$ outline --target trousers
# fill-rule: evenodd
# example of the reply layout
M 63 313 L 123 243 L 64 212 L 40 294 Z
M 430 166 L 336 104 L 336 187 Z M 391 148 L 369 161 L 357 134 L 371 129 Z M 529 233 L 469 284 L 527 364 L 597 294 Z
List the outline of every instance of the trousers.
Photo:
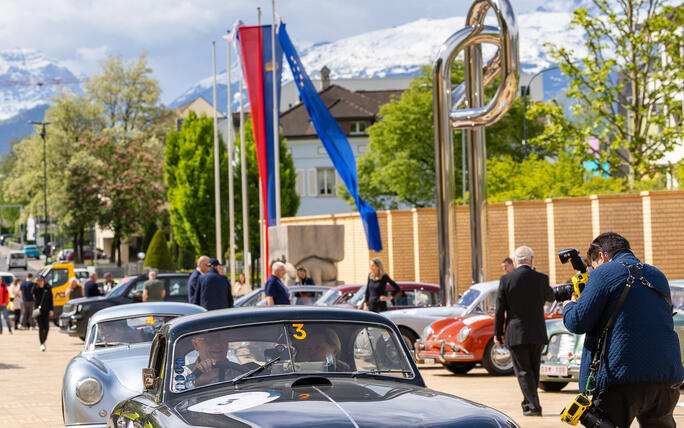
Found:
M 2 320 L 1 318 L 4 317 L 7 327 L 10 332 L 12 331 L 12 327 L 10 321 L 8 310 L 6 306 L 2 305 L 3 306 L 0 306 L 0 333 L 2 333 Z
M 610 386 L 599 392 L 594 402 L 597 409 L 618 427 L 630 427 L 635 417 L 642 428 L 674 428 L 676 424 L 673 415 L 674 409 L 678 402 L 680 394 L 679 384 L 649 382 L 645 383 L 623 384 Z
M 40 344 L 44 344 L 47 338 L 49 330 L 50 318 L 49 313 L 44 314 L 42 313 L 36 320 L 38 325 L 39 331 L 39 336 Z
M 32 316 L 32 314 L 34 307 L 34 301 L 26 302 L 22 302 L 21 323 L 26 328 L 35 326 L 35 321 Z
M 516 376 L 523 395 L 522 407 L 523 411 L 541 411 L 541 407 L 537 391 L 540 374 L 540 369 L 541 353 L 544 345 L 540 344 L 521 344 L 507 347 L 510 351 L 513 363 L 514 372 Z
M 14 315 L 14 326 L 15 330 L 18 329 L 18 328 L 20 324 L 21 313 L 21 309 L 16 309 L 13 311 Z

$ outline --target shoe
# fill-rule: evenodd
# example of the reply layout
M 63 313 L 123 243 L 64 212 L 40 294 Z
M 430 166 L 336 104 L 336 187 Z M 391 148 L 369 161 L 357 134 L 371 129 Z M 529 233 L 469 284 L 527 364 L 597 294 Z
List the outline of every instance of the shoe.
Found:
M 9 330 L 10 335 L 13 335 L 13 331 L 11 330 Z
M 44 352 L 45 352 L 46 348 L 44 344 L 41 344 L 40 346 L 40 350 Z
M 524 410 L 523 413 L 524 416 L 542 416 L 542 412 L 541 409 L 537 409 L 535 410 Z

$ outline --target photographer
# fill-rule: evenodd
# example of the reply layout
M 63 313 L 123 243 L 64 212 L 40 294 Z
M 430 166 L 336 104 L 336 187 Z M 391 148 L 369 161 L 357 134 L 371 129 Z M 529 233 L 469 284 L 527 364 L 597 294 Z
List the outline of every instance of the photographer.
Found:
M 616 232 L 602 233 L 592 242 L 587 255 L 594 269 L 578 300 L 573 293 L 572 301 L 565 304 L 563 318 L 566 328 L 576 334 L 586 333 L 579 377 L 580 392 L 586 395 L 594 393 L 594 408 L 618 427 L 629 427 L 635 417 L 642 427 L 676 427 L 672 412 L 680 396 L 679 388 L 684 376 L 678 339 L 674 330 L 668 281 L 662 272 L 650 265 L 642 265 L 632 252 L 628 241 Z M 597 372 L 595 378 L 590 378 L 590 367 L 596 353 L 603 351 L 598 362 L 593 362 Z M 604 339 L 604 346 L 599 347 L 600 337 L 614 313 L 613 322 Z M 621 300 L 623 304 L 615 311 Z

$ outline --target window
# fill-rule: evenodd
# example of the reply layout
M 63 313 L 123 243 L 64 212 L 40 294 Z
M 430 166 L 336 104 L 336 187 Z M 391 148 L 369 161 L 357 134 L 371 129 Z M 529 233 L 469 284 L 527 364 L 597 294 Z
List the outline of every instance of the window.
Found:
M 177 278 L 173 277 L 168 280 L 168 288 L 167 292 L 168 296 L 187 296 L 187 287 L 188 277 L 183 277 Z
M 316 172 L 317 180 L 317 196 L 328 196 L 336 194 L 335 185 L 335 172 L 334 168 L 318 168 Z
M 296 173 L 295 180 L 295 189 L 298 196 L 305 196 L 304 170 L 300 169 L 297 169 L 295 175 Z
M 68 269 L 52 269 L 47 275 L 46 280 L 47 284 L 53 287 L 57 287 L 66 284 L 69 278 L 69 274 Z
M 350 135 L 356 135 L 365 134 L 366 127 L 366 123 L 361 121 L 357 121 L 351 123 Z

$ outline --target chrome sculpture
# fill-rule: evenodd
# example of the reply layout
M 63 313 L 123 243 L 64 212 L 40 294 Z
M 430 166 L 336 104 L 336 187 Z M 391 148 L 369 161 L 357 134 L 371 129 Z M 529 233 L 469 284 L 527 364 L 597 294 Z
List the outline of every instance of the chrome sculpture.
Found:
M 470 220 L 472 267 L 472 283 L 486 282 L 488 274 L 486 146 L 484 128 L 498 121 L 509 109 L 516 96 L 519 78 L 519 61 L 518 28 L 515 15 L 509 0 L 475 0 L 467 15 L 465 27 L 452 35 L 442 46 L 434 63 L 433 80 L 435 134 L 435 147 L 440 283 L 442 290 L 442 302 L 447 305 L 453 304 L 454 292 L 458 293 L 457 274 L 456 207 L 454 159 L 453 129 L 462 129 L 467 135 L 467 164 L 470 194 Z M 451 83 L 451 64 L 462 50 L 464 54 L 465 82 L 454 89 Z M 485 106 L 483 91 L 498 75 L 500 79 L 496 95 Z M 499 47 L 496 53 L 483 68 L 482 44 L 491 44 Z M 484 25 L 484 20 L 490 9 L 494 12 L 499 26 Z M 459 108 L 465 102 L 465 108 Z

